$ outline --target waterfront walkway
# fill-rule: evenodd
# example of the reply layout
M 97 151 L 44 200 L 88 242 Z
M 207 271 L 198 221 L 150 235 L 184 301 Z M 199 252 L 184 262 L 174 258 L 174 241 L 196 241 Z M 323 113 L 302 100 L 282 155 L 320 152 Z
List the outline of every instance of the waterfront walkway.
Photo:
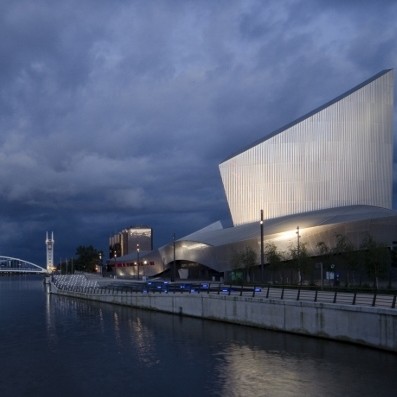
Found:
M 122 279 L 105 278 L 95 274 L 75 274 L 71 275 L 56 275 L 52 276 L 53 281 L 57 288 L 81 293 L 100 294 L 156 293 L 181 293 L 198 294 L 202 293 L 235 296 L 243 296 L 273 300 L 298 301 L 357 306 L 388 308 L 396 310 L 397 290 L 393 293 L 363 292 L 345 292 L 338 289 L 332 290 L 313 289 L 305 287 L 297 288 L 262 286 L 237 286 L 218 282 L 198 281 L 185 281 L 171 282 L 160 280 L 143 281 Z

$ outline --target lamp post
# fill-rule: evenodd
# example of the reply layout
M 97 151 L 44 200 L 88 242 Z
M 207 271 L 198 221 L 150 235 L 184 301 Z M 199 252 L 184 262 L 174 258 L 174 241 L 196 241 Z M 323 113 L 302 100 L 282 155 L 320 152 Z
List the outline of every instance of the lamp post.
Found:
M 301 238 L 299 231 L 299 227 L 298 225 L 296 230 L 297 238 L 297 255 L 298 273 L 299 284 L 301 284 L 301 280 L 300 263 L 300 236 Z
M 143 273 L 142 278 L 145 282 L 147 276 L 145 274 L 145 269 L 148 262 L 146 261 L 148 260 L 144 260 L 143 263 L 144 268 L 143 266 Z
M 99 264 L 102 277 L 104 274 L 104 270 L 102 260 L 102 253 L 100 250 L 99 255 Z
M 137 278 L 139 281 L 140 265 L 140 260 L 139 255 L 140 251 L 139 244 L 137 244 Z
M 176 268 L 176 256 L 175 239 L 175 233 L 173 233 L 173 261 L 171 273 L 171 282 L 174 282 L 175 280 Z
M 261 209 L 260 231 L 260 246 L 261 264 L 261 280 L 263 283 L 264 279 L 264 253 L 263 234 L 263 209 Z

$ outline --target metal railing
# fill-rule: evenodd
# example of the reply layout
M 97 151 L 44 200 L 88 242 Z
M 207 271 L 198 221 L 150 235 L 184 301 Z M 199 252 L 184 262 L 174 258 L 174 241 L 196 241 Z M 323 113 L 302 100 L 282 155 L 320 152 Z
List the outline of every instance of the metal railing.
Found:
M 364 306 L 381 307 L 396 308 L 396 304 L 397 292 L 388 294 L 375 291 L 371 292 L 355 291 L 348 292 L 336 289 L 334 290 L 310 289 L 304 288 L 289 288 L 283 287 L 279 288 L 273 287 L 267 287 L 264 292 L 266 298 L 282 299 L 287 300 L 307 301 L 323 303 L 327 303 L 351 305 Z
M 235 285 L 216 282 L 211 283 L 209 282 L 194 283 L 186 282 L 170 283 L 166 281 L 131 282 L 126 283 L 110 282 L 102 285 L 92 282 L 81 283 L 82 280 L 70 282 L 66 279 L 61 280 L 54 277 L 52 281 L 58 289 L 65 291 L 83 294 L 116 295 L 120 294 L 124 295 L 140 293 L 146 294 L 150 293 L 169 294 L 182 293 L 195 294 L 214 294 L 228 296 L 243 296 L 255 298 L 284 300 L 361 306 L 365 306 L 389 308 L 395 309 L 397 301 L 397 290 L 390 293 L 356 291 L 347 292 L 342 290 L 325 290 L 317 288 L 297 287 L 299 288 L 285 287 L 242 285 Z

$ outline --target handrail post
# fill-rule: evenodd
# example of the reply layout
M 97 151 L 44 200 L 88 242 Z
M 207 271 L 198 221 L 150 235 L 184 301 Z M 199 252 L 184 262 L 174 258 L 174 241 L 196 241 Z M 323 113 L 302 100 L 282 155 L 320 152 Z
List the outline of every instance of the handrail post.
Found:
M 299 286 L 296 300 L 299 301 L 300 297 L 301 288 Z
M 254 284 L 253 288 L 253 292 L 252 297 L 255 297 L 255 292 L 256 288 Z
M 357 291 L 355 291 L 353 296 L 353 300 L 352 305 L 355 305 L 356 303 L 356 299 Z
M 316 288 L 315 293 L 314 303 L 315 302 L 317 302 L 318 291 Z
M 337 290 L 335 290 L 334 296 L 333 303 L 336 303 L 337 299 Z
M 375 292 L 374 291 L 373 303 L 372 301 L 372 306 L 375 306 L 376 302 L 377 293 Z
M 266 298 L 268 298 L 269 297 L 270 287 L 269 285 L 267 289 Z

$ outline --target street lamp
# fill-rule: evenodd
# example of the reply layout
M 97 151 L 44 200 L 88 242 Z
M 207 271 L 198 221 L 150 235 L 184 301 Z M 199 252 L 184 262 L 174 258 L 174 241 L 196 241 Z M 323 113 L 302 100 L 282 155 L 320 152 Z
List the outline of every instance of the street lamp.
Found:
M 102 252 L 99 252 L 99 264 L 102 277 L 104 274 L 104 270 L 102 260 Z
M 171 274 L 171 282 L 174 282 L 175 280 L 175 265 L 176 267 L 175 258 L 176 257 L 175 250 L 175 233 L 173 233 L 173 262 Z
M 301 279 L 300 262 L 300 236 L 301 238 L 299 231 L 299 226 L 297 226 L 297 232 L 296 230 L 297 238 L 297 256 L 298 272 L 299 284 L 301 284 Z
M 140 262 L 139 262 L 140 260 L 139 255 L 140 251 L 139 244 L 137 244 L 137 278 L 139 281 L 140 266 Z
M 148 262 L 146 261 L 148 260 L 144 260 L 143 263 L 144 268 L 143 266 L 143 272 L 142 279 L 145 281 L 147 276 L 145 276 L 145 269 Z
M 261 264 L 261 280 L 263 283 L 264 279 L 264 253 L 263 234 L 263 209 L 261 209 L 260 231 L 260 246 Z

